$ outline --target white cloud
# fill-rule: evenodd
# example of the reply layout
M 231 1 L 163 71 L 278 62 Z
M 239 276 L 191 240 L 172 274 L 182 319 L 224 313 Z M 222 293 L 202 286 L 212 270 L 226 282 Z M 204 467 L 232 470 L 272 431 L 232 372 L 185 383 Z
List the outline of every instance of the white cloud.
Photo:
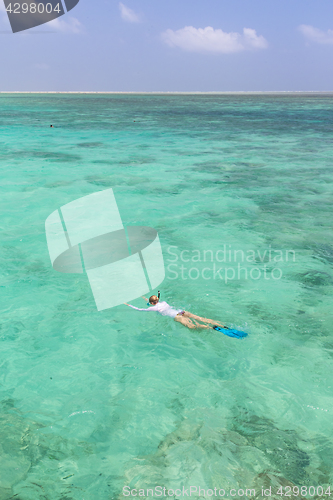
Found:
M 176 31 L 169 29 L 162 33 L 162 38 L 170 47 L 178 47 L 186 51 L 199 52 L 232 53 L 250 49 L 262 49 L 268 46 L 266 39 L 262 36 L 257 36 L 255 29 L 244 28 L 242 34 L 234 32 L 228 33 L 224 32 L 220 29 L 215 29 L 211 27 L 201 28 L 195 28 L 192 26 L 187 26 Z
M 122 3 L 120 1 L 119 6 L 119 7 L 122 19 L 125 21 L 133 23 L 138 23 L 141 21 L 139 16 L 131 9 L 127 7 Z
M 300 25 L 298 28 L 300 32 L 304 35 L 307 40 L 318 43 L 323 44 L 333 44 L 333 30 L 328 30 L 325 32 L 321 30 L 310 25 Z
M 68 21 L 65 21 L 58 18 L 53 20 L 46 24 L 50 27 L 58 31 L 68 33 L 73 33 L 77 34 L 83 32 L 83 25 L 76 18 L 70 17 Z

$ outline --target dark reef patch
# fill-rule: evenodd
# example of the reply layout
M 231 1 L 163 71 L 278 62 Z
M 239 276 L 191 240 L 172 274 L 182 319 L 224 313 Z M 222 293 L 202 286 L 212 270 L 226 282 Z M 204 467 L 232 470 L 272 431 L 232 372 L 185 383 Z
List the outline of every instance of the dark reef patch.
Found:
M 93 148 L 105 146 L 104 145 L 102 142 L 82 142 L 77 144 L 77 147 L 84 148 Z

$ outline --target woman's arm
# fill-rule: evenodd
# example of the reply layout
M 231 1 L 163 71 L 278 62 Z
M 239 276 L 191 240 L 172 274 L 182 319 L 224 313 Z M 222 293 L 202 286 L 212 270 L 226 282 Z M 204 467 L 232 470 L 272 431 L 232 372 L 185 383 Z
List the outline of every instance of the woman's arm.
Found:
M 148 308 L 138 308 L 127 303 L 123 303 L 126 305 L 136 310 L 141 311 L 147 311 L 145 312 L 153 311 L 157 311 L 156 306 L 152 306 Z

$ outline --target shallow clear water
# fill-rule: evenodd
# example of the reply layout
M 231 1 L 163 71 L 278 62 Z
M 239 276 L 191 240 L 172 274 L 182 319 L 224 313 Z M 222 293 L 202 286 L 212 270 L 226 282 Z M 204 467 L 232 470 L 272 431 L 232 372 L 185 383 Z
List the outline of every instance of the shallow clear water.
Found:
M 325 96 L 270 96 L 0 95 L 1 216 L 0 361 L 1 416 L 0 499 L 98 499 L 123 498 L 122 489 L 126 484 L 132 488 L 197 486 L 203 488 L 260 488 L 272 484 L 314 486 L 332 484 L 333 345 L 332 318 L 333 264 L 332 217 L 333 98 Z M 162 244 L 167 276 L 160 288 L 163 299 L 176 306 L 250 332 L 242 342 L 217 333 L 193 331 L 153 313 L 146 315 L 122 306 L 97 313 L 86 275 L 62 275 L 51 268 L 44 231 L 44 220 L 57 208 L 79 197 L 112 187 L 125 225 L 148 225 L 158 230 Z M 145 306 L 139 298 L 133 305 Z

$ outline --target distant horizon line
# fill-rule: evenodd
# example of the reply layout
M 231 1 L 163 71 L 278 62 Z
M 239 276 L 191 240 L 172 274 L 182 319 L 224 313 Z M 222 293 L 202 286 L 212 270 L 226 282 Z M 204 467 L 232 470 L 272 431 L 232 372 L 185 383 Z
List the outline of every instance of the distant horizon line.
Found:
M 219 95 L 252 94 L 333 94 L 333 90 L 321 91 L 304 90 L 300 91 L 0 91 L 0 94 L 135 94 L 144 95 L 148 94 L 179 95 L 185 94 L 190 95 L 200 94 L 201 95 Z

